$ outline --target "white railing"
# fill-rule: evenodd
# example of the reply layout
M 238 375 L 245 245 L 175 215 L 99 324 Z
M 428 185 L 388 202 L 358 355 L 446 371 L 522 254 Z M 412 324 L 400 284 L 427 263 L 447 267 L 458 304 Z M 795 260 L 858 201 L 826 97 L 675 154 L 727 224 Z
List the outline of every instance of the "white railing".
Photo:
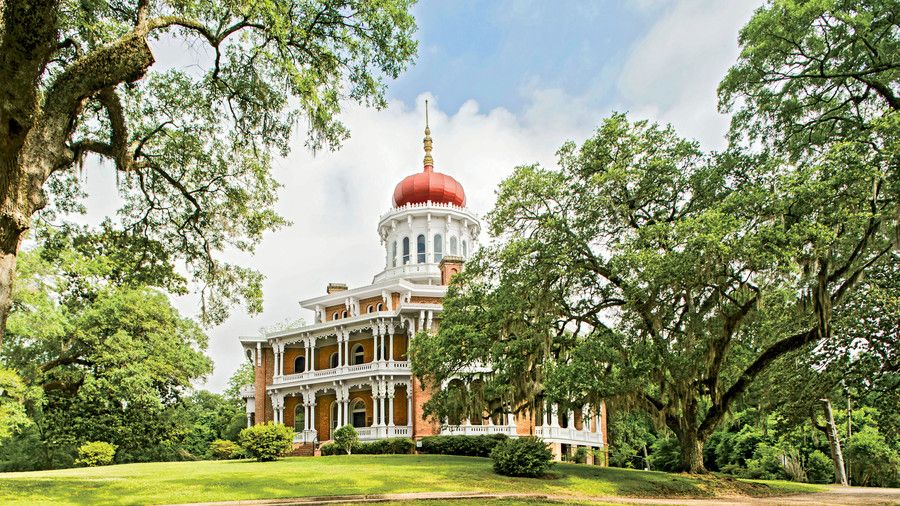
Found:
M 441 435 L 473 435 L 496 434 L 505 434 L 509 436 L 516 436 L 516 425 L 446 425 L 441 428 Z
M 397 277 L 407 277 L 420 275 L 440 277 L 441 273 L 438 263 L 410 263 L 407 264 L 389 268 L 375 275 L 373 279 L 373 284 L 385 279 Z
M 567 428 L 546 426 L 537 426 L 534 430 L 535 436 L 548 441 L 570 444 L 588 444 L 596 446 L 603 446 L 603 439 L 601 433 L 575 429 L 574 427 Z
M 305 431 L 295 432 L 295 433 L 293 442 L 303 444 L 308 443 L 312 443 L 316 442 L 317 438 L 317 434 L 316 430 L 303 430 Z
M 410 437 L 412 433 L 412 426 L 371 426 L 369 427 L 362 427 L 356 428 L 358 436 L 361 441 L 369 441 L 387 438 L 400 437 Z
M 330 381 L 334 379 L 350 379 L 367 376 L 381 372 L 391 373 L 404 372 L 409 372 L 409 362 L 405 360 L 401 361 L 396 360 L 392 361 L 381 361 L 326 369 L 273 377 L 273 385 L 280 385 L 289 384 L 293 386 L 311 384 L 320 382 L 324 379 Z

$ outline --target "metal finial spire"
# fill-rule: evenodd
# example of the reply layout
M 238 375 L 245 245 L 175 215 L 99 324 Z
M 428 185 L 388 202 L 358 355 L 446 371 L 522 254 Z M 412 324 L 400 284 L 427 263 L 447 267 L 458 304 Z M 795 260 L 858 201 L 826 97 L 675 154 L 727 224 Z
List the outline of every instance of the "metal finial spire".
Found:
M 425 153 L 425 156 L 423 161 L 425 170 L 427 173 L 433 169 L 434 162 L 432 156 L 432 141 L 428 115 L 428 102 L 427 98 L 425 102 L 426 108 L 426 119 L 425 136 L 423 141 Z

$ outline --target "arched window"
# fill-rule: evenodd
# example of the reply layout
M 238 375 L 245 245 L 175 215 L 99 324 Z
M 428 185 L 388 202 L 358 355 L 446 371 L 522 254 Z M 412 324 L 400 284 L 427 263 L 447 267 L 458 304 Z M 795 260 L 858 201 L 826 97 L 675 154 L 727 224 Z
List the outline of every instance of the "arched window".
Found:
M 392 267 L 396 267 L 397 265 L 397 241 L 393 241 L 390 255 L 391 257 L 391 263 Z
M 348 316 L 348 312 L 345 310 L 344 310 L 341 315 L 341 318 L 346 318 Z
M 462 242 L 462 256 L 465 260 L 467 257 L 467 243 L 464 239 Z
M 371 304 L 367 306 L 367 313 L 372 313 L 374 309 L 373 304 L 372 306 Z
M 409 237 L 404 237 L 403 240 L 403 247 L 402 245 L 403 251 L 402 264 L 408 264 L 410 261 L 410 241 Z
M 434 249 L 433 247 L 434 255 L 434 262 L 440 262 L 443 256 L 443 239 L 441 234 L 436 234 L 434 237 Z
M 299 432 L 305 430 L 305 415 L 304 404 L 298 403 L 295 408 L 294 413 L 294 431 Z
M 458 245 L 457 238 L 455 237 L 451 237 L 450 239 L 449 252 L 450 255 L 454 256 L 458 255 Z
M 337 320 L 339 316 L 339 314 L 338 312 L 334 312 L 332 316 L 332 320 Z
M 299 356 L 295 359 L 294 364 L 294 373 L 300 373 L 305 372 L 305 357 L 303 356 Z
M 383 305 L 382 303 L 378 303 L 375 310 L 379 312 L 383 310 Z
M 352 355 L 353 365 L 358 365 L 364 363 L 364 353 L 362 344 L 356 344 L 352 349 Z
M 360 399 L 355 399 L 351 405 L 351 423 L 356 428 L 366 427 L 366 409 L 365 402 Z
M 417 263 L 425 263 L 426 259 L 425 249 L 426 243 L 424 235 L 420 234 L 417 238 Z
M 330 359 L 330 368 L 334 368 L 338 367 L 338 354 L 339 353 L 335 352 L 331 354 Z

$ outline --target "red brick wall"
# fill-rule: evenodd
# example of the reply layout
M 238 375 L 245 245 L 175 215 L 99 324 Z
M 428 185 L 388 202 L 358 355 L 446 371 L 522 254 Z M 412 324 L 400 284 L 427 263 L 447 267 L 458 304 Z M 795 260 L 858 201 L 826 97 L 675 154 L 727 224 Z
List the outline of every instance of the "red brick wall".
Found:
M 439 433 L 439 424 L 431 418 L 424 420 L 424 405 L 431 397 L 430 389 L 422 390 L 421 385 L 417 378 L 412 378 L 413 400 L 413 437 L 418 438 L 426 436 L 435 435 Z

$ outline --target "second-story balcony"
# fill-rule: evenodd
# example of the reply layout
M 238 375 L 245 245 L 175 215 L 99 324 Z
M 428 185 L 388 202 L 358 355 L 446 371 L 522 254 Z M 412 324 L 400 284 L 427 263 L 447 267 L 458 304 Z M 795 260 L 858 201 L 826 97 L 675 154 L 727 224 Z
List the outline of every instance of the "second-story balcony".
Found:
M 353 365 L 343 366 L 320 370 L 309 371 L 281 376 L 274 376 L 272 386 L 284 387 L 289 386 L 302 386 L 336 380 L 349 380 L 381 374 L 406 375 L 410 374 L 409 361 L 376 361 Z

